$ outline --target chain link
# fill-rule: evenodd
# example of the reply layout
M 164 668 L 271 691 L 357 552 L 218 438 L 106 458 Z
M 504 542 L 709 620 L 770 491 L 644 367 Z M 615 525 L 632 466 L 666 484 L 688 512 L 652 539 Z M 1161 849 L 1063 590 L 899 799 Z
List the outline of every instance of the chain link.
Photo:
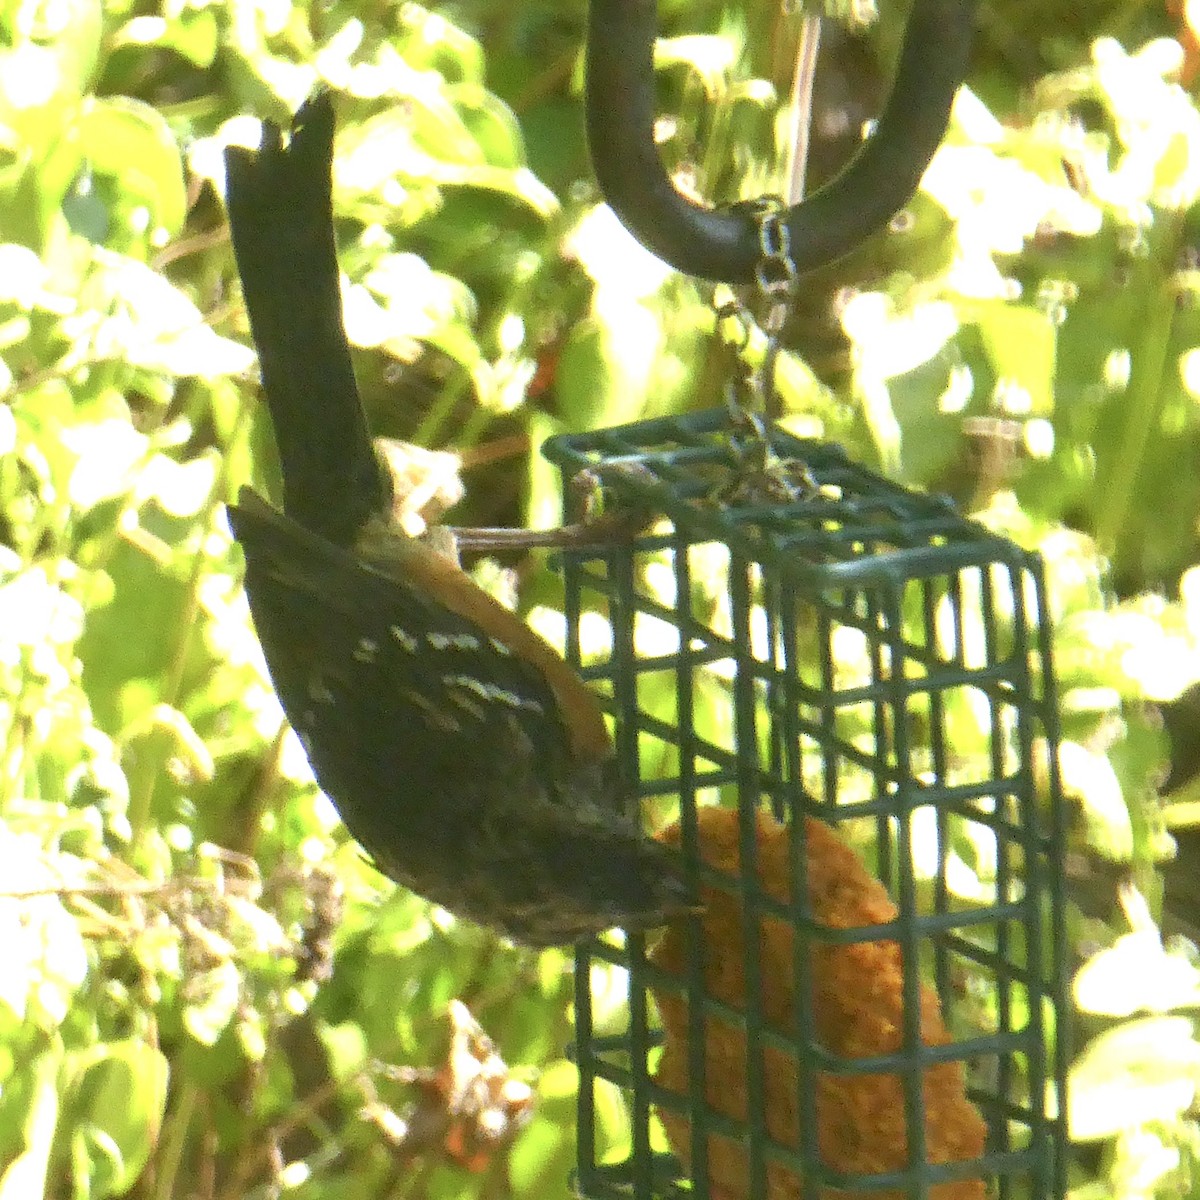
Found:
M 749 307 L 728 291 L 714 292 L 713 305 L 718 326 L 731 321 L 736 332 L 721 334 L 733 352 L 737 364 L 726 386 L 726 403 L 730 413 L 735 446 L 740 461 L 730 480 L 713 495 L 721 503 L 789 502 L 816 489 L 804 463 L 780 459 L 770 446 L 770 428 L 779 411 L 775 370 L 787 317 L 794 302 L 800 276 L 792 256 L 785 204 L 779 198 L 763 198 L 752 203 L 752 212 L 757 225 L 760 254 L 754 277 L 761 318 L 757 323 Z M 756 323 L 766 338 L 765 349 L 757 367 L 747 362 Z
M 787 501 L 816 492 L 816 486 L 804 462 L 780 459 L 771 445 L 771 428 L 782 412 L 776 384 L 776 370 L 787 318 L 793 308 L 799 284 L 799 273 L 792 252 L 787 202 L 777 196 L 766 196 L 740 206 L 749 210 L 757 227 L 759 257 L 754 269 L 757 319 L 748 306 L 727 290 L 714 293 L 713 304 L 720 337 L 732 351 L 736 364 L 726 385 L 725 398 L 730 415 L 732 442 L 739 461 L 729 481 L 713 495 L 720 503 Z M 756 323 L 766 339 L 765 348 L 756 365 L 751 365 L 751 345 Z M 804 0 L 781 0 L 782 11 L 788 16 L 804 10 Z M 730 337 L 723 325 L 734 321 L 737 333 Z
M 767 339 L 765 353 L 757 369 L 747 370 L 740 391 L 748 391 L 743 406 L 753 405 L 769 418 L 776 416 L 778 407 L 774 384 L 774 370 L 787 317 L 793 305 L 800 276 L 792 257 L 785 205 L 776 197 L 765 197 L 752 202 L 751 208 L 757 225 L 760 256 L 753 275 L 763 317 L 757 322 L 748 307 L 735 297 L 727 294 L 719 300 L 715 294 L 713 303 L 718 324 L 724 321 L 736 321 L 738 330 L 737 340 L 729 339 L 736 354 L 743 358 L 751 343 L 753 329 L 756 323 Z
M 755 281 L 765 310 L 761 325 L 768 341 L 761 364 L 752 377 L 751 386 L 763 414 L 770 420 L 778 416 L 779 405 L 775 382 L 775 369 L 785 322 L 794 302 L 799 276 L 791 252 L 790 233 L 786 220 L 786 209 L 779 198 L 764 198 L 756 203 L 755 213 L 759 234 L 760 259 L 755 269 Z

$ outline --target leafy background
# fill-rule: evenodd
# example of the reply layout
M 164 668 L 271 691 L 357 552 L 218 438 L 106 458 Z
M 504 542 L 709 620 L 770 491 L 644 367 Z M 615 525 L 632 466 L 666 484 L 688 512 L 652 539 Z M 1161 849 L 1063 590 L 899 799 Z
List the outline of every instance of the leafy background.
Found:
M 270 487 L 272 450 L 222 212 L 222 146 L 257 139 L 251 114 L 285 121 L 319 80 L 338 93 L 335 211 L 357 367 L 376 430 L 463 454 L 470 494 L 459 523 L 553 522 L 557 485 L 534 451 L 545 435 L 719 403 L 726 363 L 705 289 L 662 270 L 600 208 L 588 173 L 579 100 L 583 4 L 465 0 L 433 10 L 408 2 L 0 0 L 0 947 L 0 1199 L 136 1197 L 565 1195 L 573 1153 L 569 959 L 517 951 L 383 883 L 350 845 L 281 718 L 250 626 L 222 504 L 247 479 Z M 787 331 L 780 387 L 792 428 L 841 440 L 855 456 L 910 484 L 947 491 L 985 522 L 1047 552 L 1067 739 L 1061 761 L 1073 812 L 1071 875 L 1079 1041 L 1071 1115 L 1076 1191 L 1097 1196 L 1185 1196 L 1199 1190 L 1198 885 L 1195 788 L 1159 795 L 1167 758 L 1163 711 L 1178 723 L 1177 777 L 1199 736 L 1188 689 L 1200 676 L 1200 233 L 1194 215 L 1200 180 L 1193 4 L 1135 0 L 1030 5 L 998 0 L 986 6 L 975 67 L 944 146 L 903 220 L 806 284 Z M 797 24 L 769 3 L 663 0 L 660 63 L 662 152 L 705 196 L 724 201 L 774 187 Z M 463 999 L 537 1098 L 530 1121 L 476 1160 L 417 1135 L 430 1095 L 401 1071 L 445 1062 L 449 1002 Z M 835 170 L 884 89 L 901 18 L 890 3 L 870 29 L 829 24 L 819 83 L 813 173 Z M 544 568 L 519 564 L 520 604 L 552 633 L 556 586 Z M 617 1145 L 624 1117 L 615 1103 L 601 1132 Z M 850 26 L 870 13 L 839 5 Z

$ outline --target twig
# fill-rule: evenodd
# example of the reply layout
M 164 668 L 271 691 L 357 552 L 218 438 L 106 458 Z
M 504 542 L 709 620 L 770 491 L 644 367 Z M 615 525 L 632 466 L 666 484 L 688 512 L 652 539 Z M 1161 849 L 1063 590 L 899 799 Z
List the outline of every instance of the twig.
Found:
M 790 135 L 787 148 L 788 152 L 785 172 L 784 201 L 789 207 L 800 202 L 804 198 L 811 139 L 813 92 L 821 32 L 821 19 L 818 13 L 806 13 L 802 20 L 792 84 L 789 108 Z

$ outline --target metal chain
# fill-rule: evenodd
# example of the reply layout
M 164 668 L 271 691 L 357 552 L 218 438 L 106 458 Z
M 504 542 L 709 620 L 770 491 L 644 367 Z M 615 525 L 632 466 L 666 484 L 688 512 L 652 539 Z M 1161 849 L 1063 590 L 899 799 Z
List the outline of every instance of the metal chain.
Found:
M 774 384 L 775 367 L 788 314 L 793 305 L 800 276 L 791 254 L 789 229 L 784 218 L 787 209 L 778 197 L 763 197 L 750 203 L 759 231 L 760 258 L 755 269 L 755 283 L 763 314 L 757 322 L 747 305 L 730 294 L 719 300 L 714 294 L 713 305 L 718 326 L 727 321 L 736 322 L 737 335 L 726 339 L 741 363 L 745 363 L 755 324 L 762 330 L 766 338 L 765 352 L 757 368 L 747 368 L 741 376 L 731 382 L 730 407 L 744 411 L 753 408 L 771 420 L 778 416 L 777 396 Z
M 782 409 L 776 384 L 776 369 L 787 318 L 794 305 L 800 277 L 792 251 L 786 200 L 770 195 L 747 203 L 757 227 L 759 254 L 754 273 L 760 327 L 767 341 L 757 367 L 749 366 L 749 348 L 756 319 L 744 303 L 732 296 L 714 303 L 718 329 L 728 320 L 736 321 L 737 335 L 725 339 L 732 348 L 738 364 L 726 386 L 726 402 L 730 413 L 732 441 L 740 462 L 731 480 L 714 497 L 723 503 L 769 499 L 786 501 L 815 491 L 815 485 L 804 463 L 780 459 L 772 448 L 770 432 Z M 803 0 L 781 0 L 784 13 L 788 15 L 803 8 Z
M 794 302 L 799 276 L 791 251 L 789 228 L 784 218 L 786 210 L 782 201 L 777 198 L 765 198 L 757 202 L 755 215 L 759 231 L 760 258 L 755 270 L 755 281 L 765 309 L 762 327 L 767 337 L 767 346 L 761 365 L 752 378 L 752 386 L 762 412 L 769 422 L 779 417 L 778 394 L 775 385 L 775 369 L 785 322 Z
M 766 348 L 758 365 L 752 368 L 746 363 L 755 320 L 746 305 L 733 296 L 713 301 L 717 322 L 735 321 L 736 333 L 727 338 L 739 365 L 726 388 L 726 402 L 730 412 L 735 446 L 740 462 L 731 479 L 713 495 L 719 503 L 787 502 L 812 492 L 816 488 L 804 464 L 778 458 L 770 443 L 770 426 L 779 414 L 775 370 L 787 317 L 793 305 L 800 276 L 792 256 L 784 202 L 776 198 L 764 198 L 753 203 L 753 212 L 759 231 L 760 258 L 755 270 L 755 284 L 762 316 L 758 323 L 766 338 Z

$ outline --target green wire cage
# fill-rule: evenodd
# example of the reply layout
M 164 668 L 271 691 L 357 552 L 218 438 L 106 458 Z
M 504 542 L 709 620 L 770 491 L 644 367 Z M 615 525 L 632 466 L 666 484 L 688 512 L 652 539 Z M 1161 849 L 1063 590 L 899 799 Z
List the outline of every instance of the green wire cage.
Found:
M 1049 625 L 1040 559 L 961 516 L 944 499 L 911 493 L 850 462 L 838 448 L 770 431 L 764 442 L 720 411 L 553 439 L 545 451 L 567 479 L 598 471 L 612 497 L 662 516 L 633 542 L 564 553 L 569 657 L 612 704 L 618 757 L 652 824 L 671 828 L 706 907 L 661 936 L 588 942 L 577 957 L 578 1192 L 595 1200 L 690 1195 L 713 1200 L 780 1200 L 848 1193 L 972 1200 L 977 1196 L 1060 1198 L 1065 1191 L 1063 834 Z M 591 612 L 612 628 L 610 648 L 589 645 Z

